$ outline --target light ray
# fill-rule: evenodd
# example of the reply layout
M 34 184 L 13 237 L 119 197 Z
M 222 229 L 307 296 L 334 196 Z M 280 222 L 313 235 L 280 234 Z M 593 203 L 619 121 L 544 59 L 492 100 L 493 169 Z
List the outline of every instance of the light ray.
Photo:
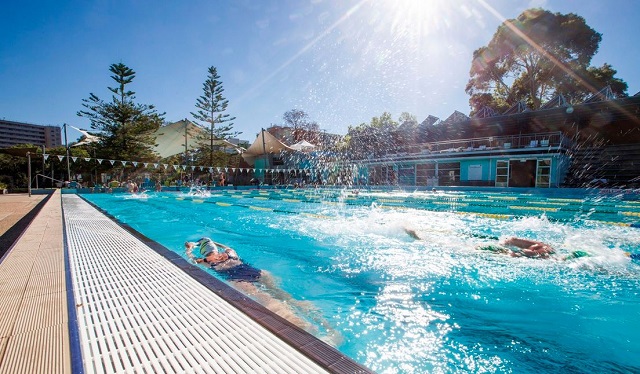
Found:
M 250 88 L 237 99 L 237 102 L 241 102 L 245 98 L 253 93 L 263 86 L 275 76 L 299 58 L 320 41 L 328 35 L 337 27 L 350 17 L 365 3 L 370 0 L 362 0 L 346 11 L 345 14 L 336 21 L 316 37 L 304 46 L 296 53 L 268 75 L 262 80 L 252 87 Z

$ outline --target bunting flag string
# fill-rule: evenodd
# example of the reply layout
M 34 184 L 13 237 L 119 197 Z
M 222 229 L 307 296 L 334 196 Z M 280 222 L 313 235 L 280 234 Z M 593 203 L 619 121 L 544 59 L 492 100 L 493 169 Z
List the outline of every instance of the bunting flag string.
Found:
M 223 166 L 219 166 L 215 167 L 211 166 L 195 165 L 173 165 L 138 161 L 118 160 L 108 160 L 113 167 L 117 161 L 126 167 L 129 162 L 136 168 L 141 164 L 146 168 L 152 167 L 156 169 L 164 167 L 165 171 L 172 167 L 176 171 L 185 171 L 190 168 L 192 172 L 199 169 L 199 171 L 214 174 L 215 170 L 219 173 L 223 172 L 242 173 L 269 173 L 275 175 L 281 173 L 286 173 L 292 176 L 309 176 L 333 170 L 341 169 L 349 171 L 353 173 L 359 172 L 360 169 L 358 165 L 354 164 L 339 166 L 332 164 L 327 164 L 320 167 L 294 168 L 247 168 Z M 68 156 L 75 163 L 80 158 L 87 162 L 94 160 L 101 164 L 106 159 L 102 159 L 87 157 Z M 52 155 L 58 158 L 59 161 L 63 161 L 66 155 Z M 45 161 L 49 158 L 50 154 L 42 154 Z

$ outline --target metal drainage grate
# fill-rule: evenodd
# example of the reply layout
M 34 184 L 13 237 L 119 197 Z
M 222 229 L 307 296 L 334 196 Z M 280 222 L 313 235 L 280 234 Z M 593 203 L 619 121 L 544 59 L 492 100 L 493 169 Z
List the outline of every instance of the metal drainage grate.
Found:
M 77 305 L 78 326 L 85 371 L 100 373 L 123 372 L 202 372 L 225 373 L 250 372 L 281 373 L 301 373 L 326 372 L 321 367 L 271 333 L 179 269 L 87 203 L 75 195 L 63 195 L 64 215 L 75 298 Z

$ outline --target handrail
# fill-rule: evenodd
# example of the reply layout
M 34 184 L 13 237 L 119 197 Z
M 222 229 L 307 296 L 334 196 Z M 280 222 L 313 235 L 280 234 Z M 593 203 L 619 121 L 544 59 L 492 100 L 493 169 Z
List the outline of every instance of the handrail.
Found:
M 41 174 L 36 174 L 32 180 L 36 179 L 39 175 L 40 176 L 44 178 L 50 179 L 54 181 L 59 182 L 64 184 L 64 181 L 58 180 L 54 178 Z

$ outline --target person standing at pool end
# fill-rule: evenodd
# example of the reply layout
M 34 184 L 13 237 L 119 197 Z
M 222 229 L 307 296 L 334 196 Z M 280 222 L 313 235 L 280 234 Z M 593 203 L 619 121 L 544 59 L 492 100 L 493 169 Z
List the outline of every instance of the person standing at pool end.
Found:
M 185 241 L 186 254 L 197 264 L 201 264 L 210 267 L 228 281 L 232 286 L 246 295 L 254 298 L 267 309 L 306 331 L 313 334 L 318 333 L 318 329 L 308 321 L 297 315 L 292 306 L 308 315 L 315 322 L 324 328 L 325 335 L 320 338 L 327 343 L 336 347 L 342 342 L 341 334 L 334 330 L 324 318 L 320 317 L 311 303 L 294 299 L 291 295 L 279 287 L 274 277 L 267 271 L 256 268 L 243 262 L 232 248 L 213 241 L 209 238 L 204 237 L 195 242 Z M 193 250 L 198 246 L 201 257 L 194 257 Z

